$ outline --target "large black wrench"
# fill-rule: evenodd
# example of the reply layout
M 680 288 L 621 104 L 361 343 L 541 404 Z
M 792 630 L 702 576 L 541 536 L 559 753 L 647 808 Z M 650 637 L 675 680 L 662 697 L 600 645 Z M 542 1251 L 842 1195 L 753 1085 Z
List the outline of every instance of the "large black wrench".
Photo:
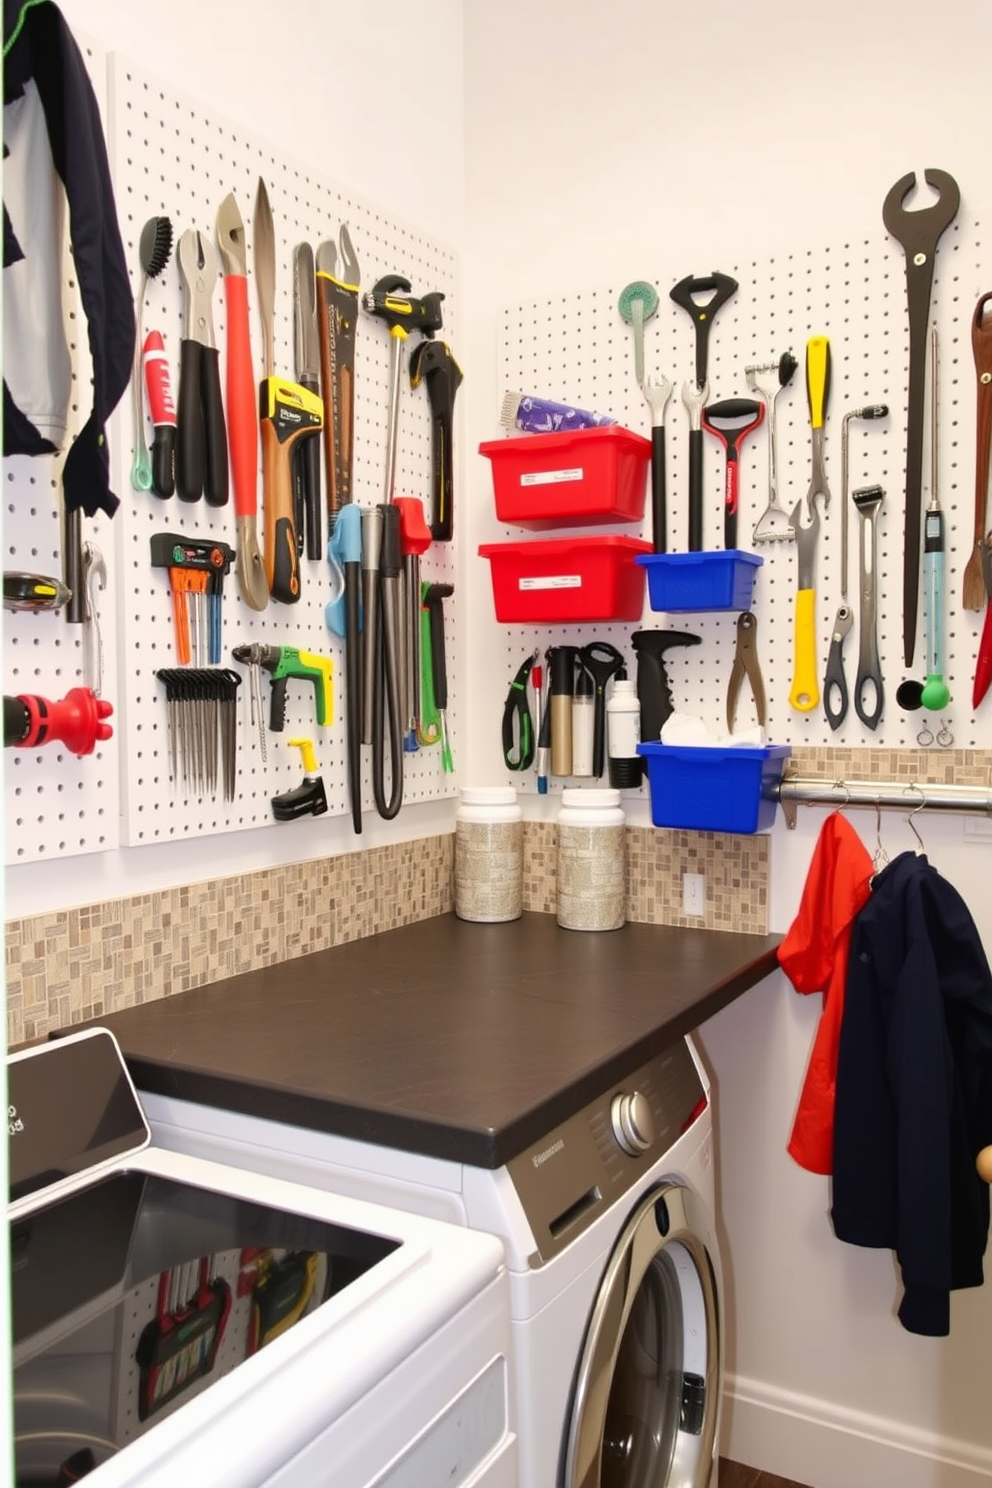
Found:
M 961 197 L 956 181 L 944 170 L 932 168 L 924 170 L 925 181 L 939 193 L 937 202 L 910 212 L 902 204 L 916 182 L 915 172 L 908 173 L 893 185 L 884 201 L 882 212 L 885 228 L 905 250 L 906 262 L 909 326 L 909 373 L 905 505 L 904 588 L 904 657 L 907 668 L 913 664 L 918 613 L 926 363 L 930 305 L 935 255 L 938 241 L 957 214 Z

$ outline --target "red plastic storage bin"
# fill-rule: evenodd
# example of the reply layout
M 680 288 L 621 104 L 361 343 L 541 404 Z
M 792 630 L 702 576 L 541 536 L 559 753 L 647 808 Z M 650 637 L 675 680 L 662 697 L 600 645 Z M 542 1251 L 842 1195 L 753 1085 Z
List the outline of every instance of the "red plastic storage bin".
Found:
M 491 462 L 496 514 L 501 522 L 535 530 L 567 525 L 641 521 L 643 517 L 651 450 L 650 441 L 617 425 L 492 441 L 481 444 L 478 451 Z
M 496 619 L 503 623 L 540 623 L 633 620 L 641 619 L 644 597 L 644 571 L 636 562 L 637 555 L 651 551 L 651 544 L 641 539 L 612 535 L 480 545 L 479 554 L 490 561 Z

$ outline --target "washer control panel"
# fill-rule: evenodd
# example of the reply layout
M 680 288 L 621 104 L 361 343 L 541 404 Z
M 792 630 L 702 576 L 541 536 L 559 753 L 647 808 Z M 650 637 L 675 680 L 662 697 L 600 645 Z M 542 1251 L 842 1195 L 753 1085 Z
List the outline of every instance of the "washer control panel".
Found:
M 508 1163 L 507 1170 L 537 1241 L 538 1253 L 532 1264 L 545 1263 L 587 1228 L 677 1142 L 707 1106 L 707 1092 L 687 1040 L 681 1040 L 627 1076 Z

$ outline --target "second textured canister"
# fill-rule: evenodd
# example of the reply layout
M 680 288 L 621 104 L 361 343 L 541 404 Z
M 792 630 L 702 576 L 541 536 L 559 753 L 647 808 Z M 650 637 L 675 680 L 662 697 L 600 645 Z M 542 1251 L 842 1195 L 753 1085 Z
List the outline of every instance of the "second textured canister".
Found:
M 618 929 L 625 923 L 626 887 L 626 828 L 619 790 L 567 788 L 562 791 L 562 806 L 558 816 L 557 911 L 558 924 L 567 929 L 594 931 Z

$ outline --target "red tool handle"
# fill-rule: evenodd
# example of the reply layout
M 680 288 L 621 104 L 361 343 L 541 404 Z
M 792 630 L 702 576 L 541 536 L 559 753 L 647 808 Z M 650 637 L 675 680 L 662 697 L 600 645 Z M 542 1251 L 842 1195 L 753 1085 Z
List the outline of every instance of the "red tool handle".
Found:
M 234 491 L 234 507 L 237 516 L 255 516 L 257 511 L 258 445 L 258 412 L 256 386 L 253 371 L 250 341 L 247 279 L 243 276 L 226 274 L 224 278 L 227 321 L 226 395 L 229 450 Z
M 726 466 L 724 508 L 724 542 L 726 550 L 735 549 L 737 542 L 737 521 L 739 490 L 739 462 L 736 452 L 728 448 Z
M 973 709 L 977 710 L 984 698 L 992 681 L 992 598 L 988 598 L 983 629 L 977 660 L 973 691 Z
M 71 689 L 60 701 L 53 701 L 43 696 L 26 694 L 4 697 L 4 747 L 34 748 L 60 740 L 73 753 L 80 756 L 92 753 L 98 742 L 104 742 L 112 737 L 113 729 L 106 721 L 113 713 L 112 705 L 84 686 Z

